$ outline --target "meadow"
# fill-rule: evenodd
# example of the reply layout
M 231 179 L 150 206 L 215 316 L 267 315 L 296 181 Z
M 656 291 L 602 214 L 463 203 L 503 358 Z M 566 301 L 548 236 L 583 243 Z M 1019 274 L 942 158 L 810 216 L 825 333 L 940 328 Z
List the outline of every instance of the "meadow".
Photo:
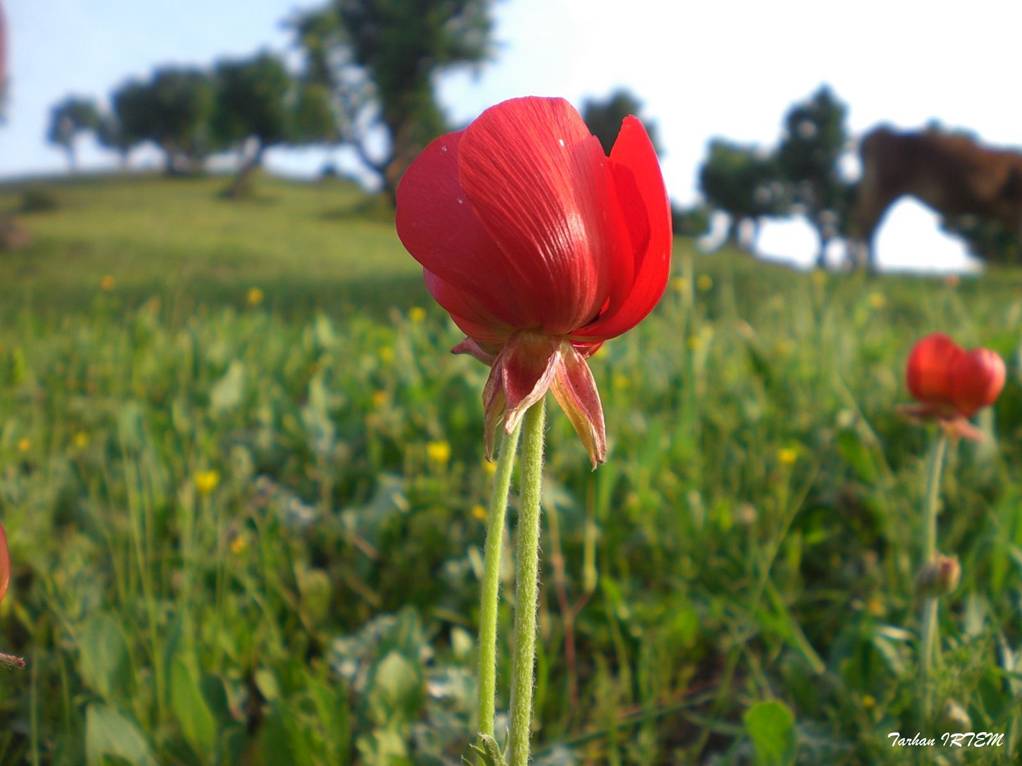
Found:
M 37 201 L 19 218 L 34 238 L 29 248 L 0 255 L 0 517 L 7 530 L 14 569 L 11 589 L 0 609 L 0 650 L 25 655 L 26 670 L 0 670 L 0 763 L 456 765 L 468 744 L 474 710 L 474 642 L 485 513 L 492 468 L 481 459 L 483 364 L 447 352 L 462 336 L 424 291 L 418 266 L 401 248 L 386 208 L 340 180 L 305 184 L 263 178 L 254 200 L 220 199 L 224 178 L 173 179 L 139 176 L 9 183 L 0 187 L 0 211 Z M 609 459 L 595 473 L 564 415 L 551 409 L 545 478 L 534 760 L 538 765 L 779 764 L 1014 763 L 1022 756 L 1022 501 L 1021 272 L 1007 268 L 960 280 L 793 272 L 731 251 L 706 257 L 678 238 L 670 289 L 646 323 L 602 349 L 592 362 L 607 416 Z M 998 351 L 1009 365 L 1005 392 L 977 421 L 991 440 L 952 446 L 943 485 L 940 548 L 961 558 L 962 582 L 941 609 L 943 653 L 936 679 L 939 701 L 952 701 L 945 730 L 1004 733 L 1002 747 L 911 751 L 891 747 L 889 732 L 917 733 L 916 590 L 925 458 L 934 433 L 899 417 L 905 359 L 915 339 L 937 329 Z M 512 573 L 507 565 L 499 636 L 510 636 Z M 506 700 L 509 651 L 501 645 L 497 698 Z

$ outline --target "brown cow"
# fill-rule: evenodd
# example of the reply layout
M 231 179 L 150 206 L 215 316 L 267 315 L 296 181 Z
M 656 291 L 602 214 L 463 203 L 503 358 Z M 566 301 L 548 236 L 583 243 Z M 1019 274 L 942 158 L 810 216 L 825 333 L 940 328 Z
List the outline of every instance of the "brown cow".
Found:
M 894 202 L 904 195 L 913 196 L 946 217 L 971 215 L 980 219 L 997 221 L 1012 232 L 1022 236 L 1022 152 L 984 147 L 969 137 L 932 130 L 917 132 L 901 132 L 882 126 L 871 131 L 861 141 L 859 151 L 862 164 L 862 174 L 853 221 L 861 263 L 864 255 L 870 269 L 874 267 L 874 237 L 881 219 Z

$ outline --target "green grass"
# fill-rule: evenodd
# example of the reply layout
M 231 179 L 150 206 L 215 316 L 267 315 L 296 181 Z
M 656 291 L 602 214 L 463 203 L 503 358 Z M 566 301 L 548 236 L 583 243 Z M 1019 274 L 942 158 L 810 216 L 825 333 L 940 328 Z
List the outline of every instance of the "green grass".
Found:
M 10 540 L 15 579 L 0 612 L 0 648 L 26 655 L 28 670 L 0 672 L 0 761 L 5 763 L 456 764 L 472 732 L 475 627 L 488 477 L 481 460 L 483 365 L 446 352 L 461 338 L 441 310 L 429 303 L 415 263 L 400 247 L 390 223 L 350 187 L 263 181 L 261 198 L 237 205 L 215 196 L 224 181 L 136 178 L 49 184 L 59 208 L 22 217 L 35 243 L 0 262 L 0 514 Z M 920 762 L 1013 763 L 1022 753 L 1019 711 L 1022 571 L 1022 390 L 1019 385 L 1020 274 L 1005 270 L 952 287 L 940 280 L 799 274 L 733 254 L 700 258 L 678 240 L 673 285 L 650 319 L 592 360 L 607 414 L 610 460 L 595 473 L 563 414 L 551 408 L 545 488 L 534 747 L 538 764 L 747 764 L 774 745 L 783 764 L 905 764 L 912 756 L 889 746 L 888 732 L 916 733 L 918 601 L 913 593 L 925 455 L 933 435 L 898 418 L 904 360 L 916 337 L 938 328 L 999 351 L 1010 365 L 1001 401 L 978 421 L 996 440 L 950 450 L 940 520 L 940 548 L 962 558 L 963 584 L 942 606 L 943 657 L 937 676 L 940 700 L 954 699 L 970 717 L 972 730 L 1005 733 L 1002 748 L 925 751 Z M 508 565 L 501 614 L 498 715 L 506 710 L 512 590 Z M 0 209 L 18 205 L 21 188 L 0 189 Z M 261 305 L 246 304 L 255 285 L 266 293 Z

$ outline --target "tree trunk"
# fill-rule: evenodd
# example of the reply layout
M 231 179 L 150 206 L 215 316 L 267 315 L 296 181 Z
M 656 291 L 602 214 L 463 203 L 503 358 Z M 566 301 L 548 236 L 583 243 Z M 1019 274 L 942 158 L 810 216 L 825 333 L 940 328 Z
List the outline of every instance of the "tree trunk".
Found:
M 251 196 L 253 189 L 253 174 L 262 164 L 266 147 L 261 141 L 257 141 L 255 150 L 250 157 L 242 162 L 229 187 L 225 190 L 224 195 L 231 199 L 238 199 Z

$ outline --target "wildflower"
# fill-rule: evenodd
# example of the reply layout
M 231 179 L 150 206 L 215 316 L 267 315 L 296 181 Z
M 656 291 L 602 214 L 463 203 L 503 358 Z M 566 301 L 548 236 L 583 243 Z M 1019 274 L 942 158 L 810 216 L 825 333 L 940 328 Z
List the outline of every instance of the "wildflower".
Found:
M 426 316 L 425 310 L 420 307 L 416 306 L 409 309 L 409 320 L 414 324 L 419 324 L 423 322 Z
M 960 582 L 961 572 L 960 563 L 956 557 L 943 555 L 937 555 L 934 559 L 923 566 L 916 577 L 916 591 L 921 595 L 930 597 L 948 594 L 954 591 Z
M 198 492 L 203 495 L 209 495 L 216 489 L 220 481 L 220 476 L 217 470 L 213 469 L 198 472 L 194 478 L 194 483 Z
M 877 292 L 871 292 L 868 296 L 868 302 L 871 307 L 876 310 L 883 309 L 886 305 L 886 298 L 883 293 Z
M 383 363 L 388 364 L 394 360 L 394 348 L 388 345 L 379 347 L 378 352 L 378 357 Z
M 471 513 L 473 517 L 480 521 L 486 521 L 488 514 L 486 508 L 480 504 L 476 504 L 471 508 Z
M 482 462 L 482 467 L 484 472 L 487 476 L 492 477 L 496 472 L 497 468 L 497 464 L 493 461 L 484 459 Z
M 88 432 L 83 431 L 77 431 L 73 437 L 73 446 L 79 450 L 84 449 L 88 446 L 90 440 Z
M 105 292 L 109 292 L 113 290 L 116 283 L 115 278 L 111 275 L 104 275 L 100 280 L 99 285 L 100 289 Z
M 426 450 L 427 456 L 430 461 L 439 465 L 444 465 L 449 461 L 451 454 L 451 448 L 447 441 L 440 440 L 429 442 L 426 446 Z
M 697 279 L 696 284 L 699 291 L 704 292 L 708 292 L 713 287 L 713 278 L 706 274 L 701 274 Z
M 371 397 L 372 405 L 375 409 L 380 409 L 388 402 L 388 395 L 386 391 L 382 390 L 377 390 L 373 392 Z
M 18 451 L 24 454 L 30 451 L 32 445 L 30 439 L 26 437 L 22 437 L 17 443 L 17 447 Z
M 527 409 L 551 390 L 587 448 L 594 466 L 606 458 L 606 439 L 602 405 L 587 359 L 602 343 L 631 329 L 651 311 L 665 290 L 669 272 L 671 241 L 670 208 L 655 152 L 644 127 L 636 117 L 626 117 L 609 158 L 574 109 L 563 99 L 519 98 L 486 109 L 468 128 L 436 138 L 408 168 L 398 188 L 396 226 L 404 246 L 423 265 L 427 289 L 468 337 L 453 351 L 471 354 L 492 367 L 484 392 L 487 453 L 491 455 L 497 424 L 512 432 Z
M 252 287 L 248 290 L 246 299 L 249 306 L 254 307 L 259 306 L 263 301 L 265 296 L 263 290 L 258 287 Z
M 689 291 L 690 284 L 688 279 L 684 277 L 675 277 L 672 281 L 672 287 L 678 292 L 683 294 Z
M 908 360 L 906 371 L 907 388 L 919 404 L 901 408 L 903 413 L 915 419 L 939 422 L 953 435 L 974 439 L 982 438 L 980 433 L 967 422 L 978 410 L 995 402 L 1005 384 L 1006 372 L 1003 360 L 994 352 L 983 347 L 967 351 L 960 347 L 947 335 L 935 333 L 925 337 L 914 346 Z
M 798 456 L 798 452 L 796 448 L 792 447 L 785 447 L 778 450 L 777 455 L 778 461 L 783 465 L 789 466 L 794 464 L 797 460 Z
M 239 534 L 230 542 L 230 550 L 235 555 L 242 555 L 247 549 L 249 544 L 247 536 L 243 534 Z

